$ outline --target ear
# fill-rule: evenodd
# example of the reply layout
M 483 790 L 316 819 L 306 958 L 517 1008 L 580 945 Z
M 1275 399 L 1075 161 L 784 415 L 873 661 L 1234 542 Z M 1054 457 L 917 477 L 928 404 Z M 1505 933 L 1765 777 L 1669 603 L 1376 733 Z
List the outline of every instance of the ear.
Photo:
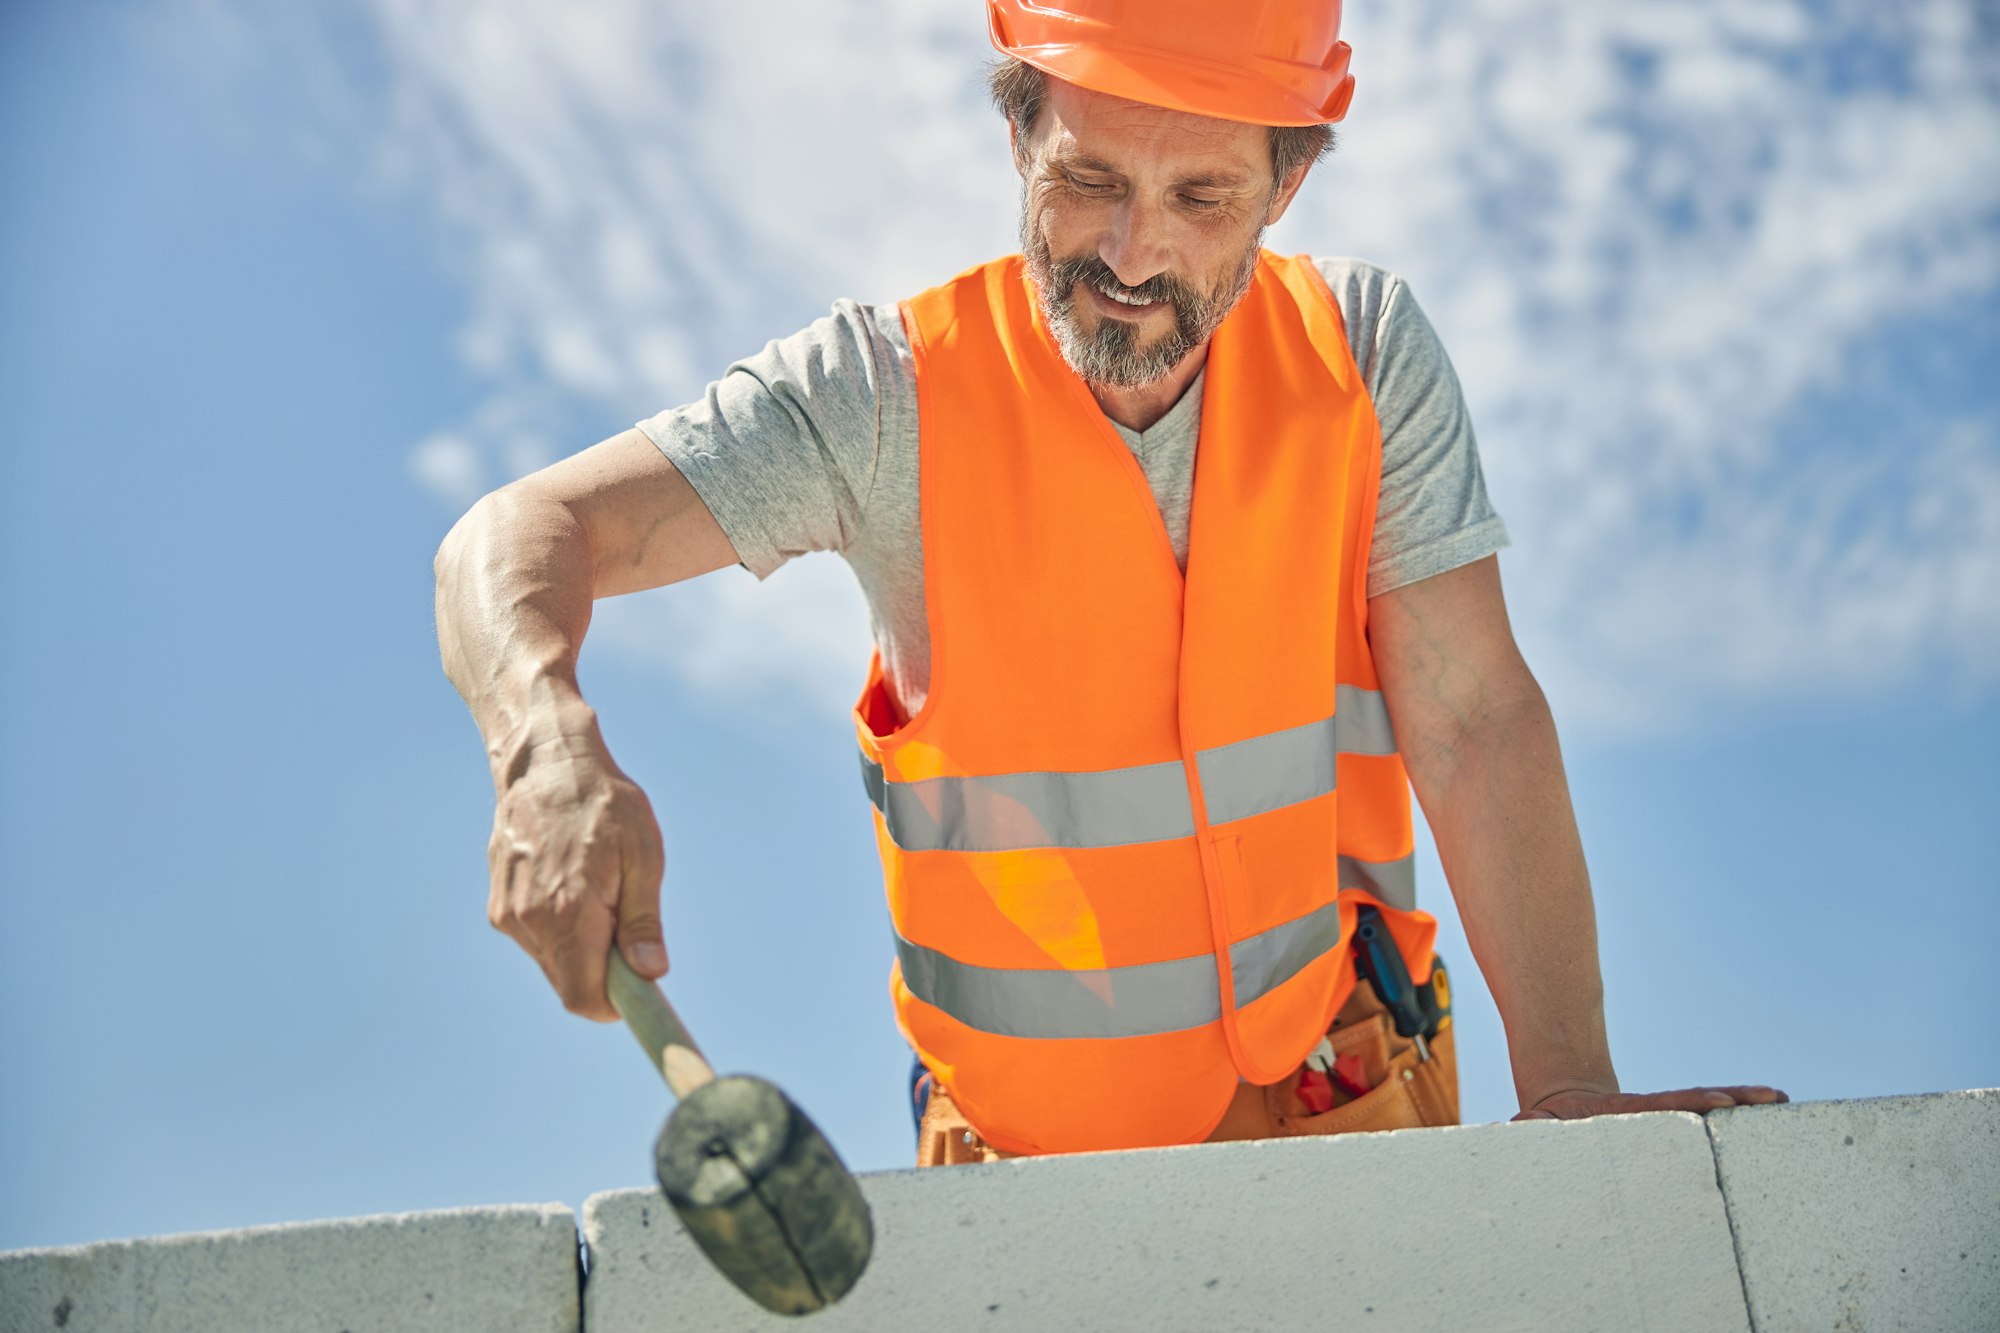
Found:
M 1293 169 L 1279 185 L 1273 196 L 1265 225 L 1273 225 L 1284 215 L 1311 168 L 1310 162 Z

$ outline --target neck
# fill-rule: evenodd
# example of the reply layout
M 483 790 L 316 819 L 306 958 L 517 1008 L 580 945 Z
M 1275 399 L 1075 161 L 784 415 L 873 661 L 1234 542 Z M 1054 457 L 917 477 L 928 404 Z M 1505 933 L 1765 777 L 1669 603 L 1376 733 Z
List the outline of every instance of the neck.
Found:
M 1206 340 L 1188 353 L 1156 381 L 1136 386 L 1118 386 L 1089 383 L 1090 391 L 1104 413 L 1114 421 L 1130 430 L 1143 432 L 1159 421 L 1177 402 L 1204 365 L 1208 345 Z

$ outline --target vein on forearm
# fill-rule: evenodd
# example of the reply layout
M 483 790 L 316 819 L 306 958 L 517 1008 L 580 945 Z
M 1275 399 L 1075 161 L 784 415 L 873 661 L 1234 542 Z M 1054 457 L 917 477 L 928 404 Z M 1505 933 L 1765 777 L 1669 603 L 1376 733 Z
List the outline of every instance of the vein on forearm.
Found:
M 576 661 L 592 615 L 592 556 L 587 534 L 562 504 L 517 497 L 504 490 L 484 499 L 463 517 L 440 548 L 437 560 L 437 619 L 441 657 L 446 674 L 465 699 L 485 739 L 497 781 L 504 782 L 544 731 L 586 724 L 576 683 Z

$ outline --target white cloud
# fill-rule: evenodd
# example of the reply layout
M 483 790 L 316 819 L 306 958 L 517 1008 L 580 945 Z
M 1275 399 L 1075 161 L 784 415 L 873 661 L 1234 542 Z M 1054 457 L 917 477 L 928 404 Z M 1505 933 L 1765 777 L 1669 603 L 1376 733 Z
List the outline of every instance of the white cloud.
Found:
M 1899 327 L 2000 289 L 2000 134 L 1996 130 L 1995 37 L 1965 4 L 1811 6 L 1787 1 L 1583 6 L 1540 0 L 1470 7 L 1428 2 L 1350 10 L 1360 83 L 1335 181 L 1304 200 L 1288 237 L 1301 248 L 1352 250 L 1404 272 L 1451 348 L 1479 425 L 1488 475 L 1518 544 L 1509 560 L 1510 598 L 1538 666 L 1570 713 L 1615 726 L 1668 722 L 1713 702 L 1874 687 L 1933 666 L 1991 681 L 2000 608 L 1965 583 L 1968 570 L 2000 567 L 2000 523 L 1974 521 L 1976 480 L 2000 467 L 2000 440 L 1988 419 L 1929 429 L 1872 419 L 1823 439 L 1800 439 L 1800 408 L 1844 387 L 1862 358 L 1880 358 Z M 1959 516 L 1943 526 L 1911 521 L 1925 506 Z
M 1568 717 L 1641 726 L 1720 700 L 1874 688 L 1931 666 L 1990 683 L 2000 622 L 1988 572 L 2000 566 L 2000 435 L 1976 402 L 1954 424 L 1853 426 L 1822 441 L 1797 438 L 1800 406 L 1841 388 L 1898 326 L 2000 291 L 2000 161 L 1993 25 L 1970 3 L 1753 0 L 1601 6 L 1522 0 L 1476 6 L 1411 0 L 1347 11 L 1359 89 L 1339 150 L 1276 237 L 1282 247 L 1363 255 L 1403 273 L 1451 347 L 1479 426 L 1490 481 L 1517 540 L 1507 568 L 1517 623 Z M 521 445 L 520 402 L 582 401 L 635 418 L 694 395 L 730 359 L 800 326 L 840 295 L 889 300 L 1012 245 L 1014 190 L 999 128 L 977 85 L 986 40 L 975 0 L 668 8 L 635 0 L 540 5 L 377 0 L 374 12 L 388 80 L 382 150 L 397 179 L 434 203 L 471 296 L 461 348 L 503 405 L 456 429 L 508 476 L 537 454 Z M 859 600 L 825 560 L 757 587 L 738 577 L 659 611 L 614 612 L 603 632 L 719 691 L 797 684 L 842 706 L 853 691 Z M 412 460 L 429 485 L 471 474 L 427 441 Z
M 822 555 L 793 560 L 761 585 L 744 571 L 734 569 L 656 592 L 598 602 L 589 635 L 592 648 L 669 666 L 698 689 L 764 704 L 784 695 L 799 695 L 809 708 L 838 715 L 850 708 L 862 685 L 871 642 L 864 603 L 851 574 L 837 558 Z
M 408 461 L 411 474 L 423 487 L 448 505 L 458 508 L 468 507 L 488 489 L 483 461 L 479 451 L 463 437 L 455 433 L 441 432 L 425 438 L 412 449 Z

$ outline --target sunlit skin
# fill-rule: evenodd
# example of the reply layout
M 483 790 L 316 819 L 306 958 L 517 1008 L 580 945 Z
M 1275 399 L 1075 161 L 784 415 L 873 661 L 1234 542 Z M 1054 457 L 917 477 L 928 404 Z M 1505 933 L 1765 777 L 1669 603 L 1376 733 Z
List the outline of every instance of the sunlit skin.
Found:
M 1050 79 L 1044 108 L 1026 140 L 1015 137 L 1015 161 L 1024 181 L 1028 226 L 1045 239 L 1056 260 L 1094 251 L 1129 288 L 1167 272 L 1206 292 L 1230 281 L 1264 228 L 1282 217 L 1308 172 L 1301 166 L 1282 182 L 1273 181 L 1268 128 L 1148 106 Z M 1105 414 L 1131 429 L 1144 430 L 1160 419 L 1180 397 L 1206 360 L 1205 341 L 1152 384 L 1132 387 L 1090 385 Z M 1164 301 L 1134 308 L 1090 289 L 1076 307 L 1086 330 L 1105 318 L 1136 322 L 1146 342 L 1171 333 L 1174 314 Z

